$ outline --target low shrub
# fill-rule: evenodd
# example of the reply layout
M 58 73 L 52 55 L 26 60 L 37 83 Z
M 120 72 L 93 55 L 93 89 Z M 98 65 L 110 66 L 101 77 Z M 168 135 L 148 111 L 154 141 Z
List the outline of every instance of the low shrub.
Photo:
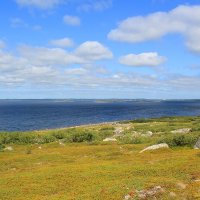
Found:
M 171 135 L 164 137 L 157 142 L 160 143 L 166 143 L 170 146 L 172 147 L 181 146 L 190 146 L 190 147 L 194 145 L 196 142 L 198 138 L 198 136 L 197 135 L 185 134 L 177 134 L 175 135 Z
M 45 144 L 46 143 L 50 143 L 56 141 L 56 138 L 54 136 L 50 135 L 44 135 L 40 136 L 40 137 L 38 141 L 38 143 Z
M 120 143 L 125 144 L 141 144 L 146 142 L 146 138 L 139 136 L 135 137 L 129 136 L 125 136 L 123 137 L 122 137 L 119 139 Z
M 86 133 L 88 132 L 84 133 L 76 133 L 72 135 L 71 136 L 71 141 L 76 143 L 85 142 L 91 142 L 95 140 L 95 135 L 91 133 Z
M 67 135 L 63 132 L 55 132 L 51 135 L 57 139 L 64 139 L 66 136 Z
M 3 151 L 5 147 L 1 142 L 0 145 L 0 151 Z

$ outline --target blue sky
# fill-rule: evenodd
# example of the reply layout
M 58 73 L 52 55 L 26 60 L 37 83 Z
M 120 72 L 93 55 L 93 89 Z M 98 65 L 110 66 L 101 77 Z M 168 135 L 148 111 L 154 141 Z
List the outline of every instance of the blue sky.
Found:
M 98 0 L 8 0 L 3 2 L 0 8 L 0 98 L 37 98 L 130 98 L 177 99 L 200 98 L 199 88 L 200 84 L 200 6 L 199 1 L 195 0 L 186 1 L 182 0 Z

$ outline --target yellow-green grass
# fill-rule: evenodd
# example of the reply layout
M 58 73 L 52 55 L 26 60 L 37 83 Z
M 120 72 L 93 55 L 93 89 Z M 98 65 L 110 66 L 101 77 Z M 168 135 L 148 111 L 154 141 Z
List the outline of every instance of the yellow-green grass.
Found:
M 191 200 L 200 199 L 200 150 L 195 150 L 189 146 L 175 147 L 139 153 L 143 148 L 155 143 L 166 134 L 170 135 L 170 131 L 179 128 L 193 128 L 194 131 L 188 134 L 199 135 L 199 124 L 200 118 L 196 117 L 192 118 L 171 118 L 168 120 L 155 119 L 147 122 L 132 122 L 130 130 L 124 131 L 128 136 L 131 131 L 144 131 L 149 130 L 159 134 L 139 144 L 126 144 L 121 141 L 114 143 L 95 142 L 85 143 L 65 143 L 60 144 L 56 141 L 46 144 L 5 144 L 5 146 L 12 146 L 14 151 L 6 151 L 0 152 L 0 200 L 91 200 L 122 200 L 125 196 L 131 192 L 136 193 L 136 190 L 147 189 L 156 186 L 161 186 L 166 191 L 156 198 L 159 199 L 187 199 Z M 113 124 L 107 124 L 105 125 L 87 126 L 74 128 L 80 131 L 84 129 L 88 130 L 92 130 L 98 134 L 100 130 L 112 130 Z M 56 130 L 42 131 L 38 134 L 50 134 Z M 176 197 L 170 196 L 170 192 L 174 192 Z M 187 187 L 182 189 L 179 185 L 179 183 Z M 66 131 L 67 129 L 57 130 L 60 131 Z M 137 199 L 136 194 L 133 199 Z

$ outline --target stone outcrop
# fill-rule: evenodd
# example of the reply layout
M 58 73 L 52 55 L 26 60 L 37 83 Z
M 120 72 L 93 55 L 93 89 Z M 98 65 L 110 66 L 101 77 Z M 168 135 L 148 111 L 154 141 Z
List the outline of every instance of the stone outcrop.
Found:
M 160 186 L 156 186 L 154 187 L 146 190 L 142 190 L 137 192 L 138 194 L 138 198 L 141 199 L 147 199 L 155 197 L 160 194 L 164 193 L 166 191 Z
M 142 153 L 146 151 L 153 150 L 154 150 L 162 148 L 169 148 L 168 144 L 164 143 L 160 143 L 162 144 L 153 145 L 146 148 L 139 152 Z
M 102 141 L 107 142 L 112 142 L 117 141 L 117 139 L 112 137 L 108 138 L 106 138 Z
M 170 132 L 175 134 L 177 133 L 184 134 L 191 132 L 193 130 L 190 128 L 181 128 L 183 129 L 178 129 Z
M 4 150 L 11 151 L 13 151 L 13 147 L 9 146 L 5 148 L 4 149 Z

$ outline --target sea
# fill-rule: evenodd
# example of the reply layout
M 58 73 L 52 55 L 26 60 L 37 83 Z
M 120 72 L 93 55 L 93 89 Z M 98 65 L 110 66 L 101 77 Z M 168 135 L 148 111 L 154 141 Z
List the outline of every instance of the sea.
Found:
M 44 100 L 0 100 L 0 131 L 27 131 L 48 129 L 68 127 L 88 124 L 92 124 L 124 120 L 131 120 L 143 118 L 155 118 L 167 116 L 200 116 L 200 100 L 154 100 L 140 99 L 132 100 L 128 99 L 118 100 L 114 99 L 110 100 L 96 100 L 98 99 L 78 100 L 71 99 L 63 100 L 52 99 L 50 100 L 46 99 Z

